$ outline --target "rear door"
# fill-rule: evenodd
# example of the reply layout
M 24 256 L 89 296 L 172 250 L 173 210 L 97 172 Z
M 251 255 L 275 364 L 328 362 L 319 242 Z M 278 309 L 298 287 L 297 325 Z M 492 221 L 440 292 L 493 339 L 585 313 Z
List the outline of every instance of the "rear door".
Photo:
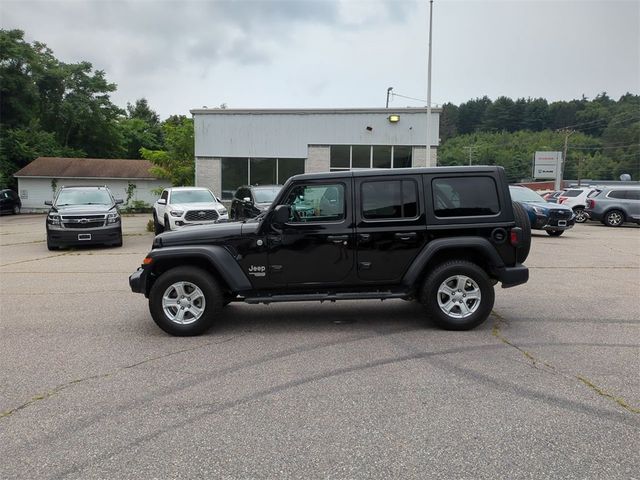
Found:
M 426 219 L 424 211 L 421 177 L 411 176 L 393 176 L 379 177 L 355 177 L 355 193 L 358 199 L 356 214 L 357 272 L 359 280 L 383 283 L 395 283 L 399 282 L 415 257 L 426 242 Z

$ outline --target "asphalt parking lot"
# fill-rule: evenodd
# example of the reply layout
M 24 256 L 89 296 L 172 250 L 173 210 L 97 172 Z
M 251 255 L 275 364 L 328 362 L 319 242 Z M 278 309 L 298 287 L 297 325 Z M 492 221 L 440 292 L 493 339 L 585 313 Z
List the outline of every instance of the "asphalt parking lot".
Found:
M 558 239 L 534 232 L 528 285 L 498 291 L 492 319 L 471 332 L 442 332 L 426 321 L 420 305 L 402 301 L 360 301 L 326 304 L 230 305 L 214 330 L 198 338 L 173 338 L 152 323 L 144 297 L 130 292 L 127 280 L 149 249 L 153 235 L 145 231 L 147 215 L 124 217 L 124 246 L 48 252 L 44 242 L 43 215 L 0 216 L 0 478 L 536 478 L 639 478 L 640 466 L 640 229 L 636 225 L 614 229 L 595 224 L 578 225 Z

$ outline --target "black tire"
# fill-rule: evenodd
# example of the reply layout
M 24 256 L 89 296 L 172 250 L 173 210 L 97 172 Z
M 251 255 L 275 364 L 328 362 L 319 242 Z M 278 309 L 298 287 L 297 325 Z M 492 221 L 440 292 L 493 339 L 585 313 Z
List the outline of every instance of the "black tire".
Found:
M 488 317 L 494 305 L 495 295 L 491 280 L 483 269 L 474 263 L 462 260 L 454 260 L 439 265 L 428 275 L 423 284 L 420 294 L 420 300 L 426 309 L 429 316 L 439 327 L 448 330 L 469 330 L 483 323 Z M 442 291 L 443 287 L 453 291 L 452 296 Z M 472 295 L 478 295 L 477 300 L 466 298 Z M 463 311 L 462 304 L 467 310 L 467 317 Z M 446 304 L 452 305 L 447 312 Z M 443 308 L 439 305 L 444 302 Z M 464 285 L 459 284 L 462 280 Z
M 154 211 L 153 216 L 154 234 L 157 235 L 163 232 L 164 231 L 164 227 L 160 224 L 159 224 L 156 213 Z
M 564 232 L 564 230 L 547 230 L 546 233 L 550 236 L 557 237 L 561 236 Z
M 163 231 L 171 231 L 171 228 L 168 216 L 166 214 L 164 217 L 164 224 Z
M 609 211 L 604 215 L 603 220 L 604 224 L 610 227 L 617 227 L 622 225 L 625 221 L 625 216 L 623 211 L 613 209 Z
M 118 241 L 115 242 L 111 245 L 114 247 L 122 247 L 123 243 L 123 238 L 122 231 L 120 231 L 120 233 Z
M 48 236 L 47 237 L 46 241 L 47 245 L 47 249 L 50 251 L 54 251 L 59 249 L 59 246 L 56 245 L 51 242 Z
M 193 266 L 182 266 L 170 269 L 161 275 L 151 288 L 149 299 L 149 307 L 153 319 L 160 328 L 171 335 L 180 336 L 192 336 L 199 335 L 210 329 L 223 306 L 223 296 L 217 282 L 208 272 Z M 179 323 L 179 310 L 178 285 L 182 282 L 188 283 L 184 288 L 185 295 L 182 317 L 186 323 Z M 164 311 L 163 298 L 166 294 L 170 301 L 176 297 L 176 305 L 167 307 L 169 314 L 174 314 L 173 318 Z M 203 306 L 202 313 L 198 315 L 192 314 L 192 304 L 187 302 L 193 301 L 193 307 Z M 192 300 L 185 300 L 190 295 L 194 295 Z M 199 291 L 191 287 L 196 287 Z
M 531 244 L 531 224 L 527 213 L 523 206 L 518 202 L 513 202 L 513 208 L 516 226 L 522 229 L 522 239 L 520 243 L 516 248 L 516 261 L 523 264 L 530 252 Z
M 583 207 L 576 207 L 573 209 L 575 216 L 575 222 L 578 223 L 584 223 L 588 220 L 588 216 L 585 211 Z
M 19 214 L 21 209 L 22 208 L 18 205 L 14 205 L 14 206 L 12 210 L 12 214 L 15 215 Z

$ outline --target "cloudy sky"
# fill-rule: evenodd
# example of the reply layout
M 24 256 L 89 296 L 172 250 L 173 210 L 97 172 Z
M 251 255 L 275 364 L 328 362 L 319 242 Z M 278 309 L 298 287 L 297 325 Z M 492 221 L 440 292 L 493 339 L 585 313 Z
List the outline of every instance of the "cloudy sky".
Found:
M 61 1 L 1 0 L 0 5 L 0 27 L 25 30 L 27 40 L 45 42 L 63 62 L 89 61 L 119 87 L 111 99 L 121 107 L 144 96 L 163 119 L 170 114 L 188 114 L 189 109 L 226 104 L 231 108 L 384 107 L 387 86 L 402 96 L 426 99 L 428 16 L 428 0 L 69 0 Z M 436 103 L 452 102 L 457 104 L 479 96 L 544 97 L 551 101 L 593 96 L 603 91 L 616 98 L 625 92 L 640 93 L 640 1 L 565 1 L 543 0 L 476 1 L 434 0 L 432 100 Z M 392 96 L 391 106 L 420 106 L 426 103 Z

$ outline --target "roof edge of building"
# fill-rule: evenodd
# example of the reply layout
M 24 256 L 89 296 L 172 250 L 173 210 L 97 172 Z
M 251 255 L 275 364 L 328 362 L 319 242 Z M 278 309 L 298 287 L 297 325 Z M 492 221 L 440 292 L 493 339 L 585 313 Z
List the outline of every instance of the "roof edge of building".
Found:
M 324 109 L 320 108 L 310 109 L 232 109 L 210 108 L 199 108 L 190 110 L 191 115 L 203 115 L 210 114 L 221 115 L 248 114 L 258 115 L 281 114 L 295 114 L 299 115 L 310 114 L 367 114 L 378 113 L 382 114 L 405 113 L 427 113 L 427 107 L 403 107 L 401 108 L 330 108 Z M 443 108 L 431 108 L 432 113 L 441 113 Z

